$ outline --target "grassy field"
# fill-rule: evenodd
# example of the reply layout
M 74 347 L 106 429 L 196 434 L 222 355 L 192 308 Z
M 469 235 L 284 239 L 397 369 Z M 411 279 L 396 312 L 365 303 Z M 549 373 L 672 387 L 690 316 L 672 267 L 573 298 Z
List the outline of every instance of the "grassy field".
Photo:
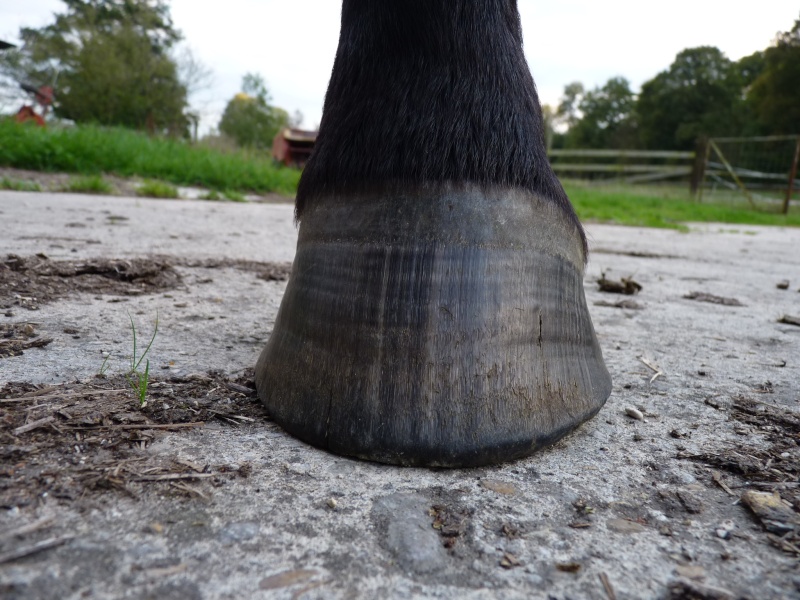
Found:
M 789 215 L 778 214 L 776 206 L 752 208 L 742 200 L 730 201 L 724 203 L 696 202 L 689 197 L 688 189 L 638 186 L 610 185 L 603 186 L 589 185 L 583 182 L 566 180 L 562 183 L 582 221 L 687 230 L 686 222 L 714 222 L 734 224 L 800 226 L 800 200 L 796 200 L 790 207 Z
M 179 185 L 194 185 L 216 190 L 252 191 L 257 193 L 276 192 L 287 195 L 294 195 L 300 175 L 299 170 L 276 167 L 268 156 L 236 152 L 224 152 L 180 141 L 153 137 L 124 129 L 87 126 L 60 128 L 53 127 L 41 128 L 30 125 L 20 125 L 8 120 L 0 120 L 0 166 L 51 172 L 63 172 L 91 176 L 109 173 L 125 177 L 132 176 L 157 179 Z

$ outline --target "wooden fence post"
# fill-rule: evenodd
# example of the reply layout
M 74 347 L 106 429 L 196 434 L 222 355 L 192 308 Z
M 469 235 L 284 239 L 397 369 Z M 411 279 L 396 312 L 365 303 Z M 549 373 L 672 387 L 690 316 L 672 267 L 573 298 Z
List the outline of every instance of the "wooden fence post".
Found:
M 708 139 L 705 135 L 697 138 L 694 161 L 690 178 L 690 193 L 695 200 L 702 200 L 702 188 L 704 184 L 706 167 L 708 158 Z
M 783 205 L 782 212 L 784 214 L 788 214 L 789 205 L 793 191 L 798 169 L 798 163 L 800 160 L 800 136 L 798 136 L 795 148 L 788 184 L 787 190 Z

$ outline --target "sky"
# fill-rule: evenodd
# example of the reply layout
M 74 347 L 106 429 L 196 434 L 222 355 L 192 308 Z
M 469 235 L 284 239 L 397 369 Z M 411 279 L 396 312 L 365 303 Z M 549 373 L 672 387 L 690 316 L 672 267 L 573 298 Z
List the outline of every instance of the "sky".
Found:
M 658 3 L 635 0 L 518 0 L 523 28 L 525 53 L 543 103 L 557 105 L 565 85 L 580 80 L 588 90 L 615 76 L 625 76 L 637 91 L 641 84 L 669 66 L 677 53 L 686 48 L 704 45 L 716 46 L 733 61 L 769 46 L 779 31 L 788 31 L 800 14 L 798 0 L 762 0 L 757 3 L 726 0 L 674 0 Z M 323 101 L 338 41 L 340 5 L 339 0 L 174 0 L 170 4 L 174 24 L 185 36 L 184 44 L 212 73 L 211 85 L 190 97 L 192 106 L 201 113 L 201 134 L 216 126 L 228 100 L 240 90 L 242 75 L 251 72 L 263 75 L 274 104 L 294 113 L 298 109 L 304 116 L 303 127 L 314 128 L 320 121 Z M 0 0 L 0 39 L 16 43 L 20 26 L 38 27 L 51 23 L 53 12 L 60 12 L 64 5 L 58 0 Z

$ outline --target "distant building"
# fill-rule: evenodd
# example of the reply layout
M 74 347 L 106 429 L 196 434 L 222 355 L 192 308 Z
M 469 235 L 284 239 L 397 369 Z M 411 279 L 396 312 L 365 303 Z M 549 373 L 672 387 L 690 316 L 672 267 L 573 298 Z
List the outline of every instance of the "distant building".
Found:
M 282 128 L 274 138 L 273 143 L 272 155 L 275 160 L 287 166 L 303 167 L 307 161 L 313 150 L 318 133 L 318 131 L 311 131 L 292 128 Z

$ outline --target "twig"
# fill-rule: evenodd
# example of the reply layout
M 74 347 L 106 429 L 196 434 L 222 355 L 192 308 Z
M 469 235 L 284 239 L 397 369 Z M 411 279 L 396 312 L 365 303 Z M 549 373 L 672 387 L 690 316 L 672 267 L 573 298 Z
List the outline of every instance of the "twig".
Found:
M 127 389 L 95 390 L 89 390 L 70 392 L 59 392 L 57 387 L 51 387 L 41 390 L 37 393 L 26 394 L 10 401 L 22 401 L 35 398 L 39 400 L 48 400 L 52 398 L 63 398 L 65 399 L 75 397 L 103 395 L 125 392 L 127 392 Z
M 639 357 L 639 360 L 648 367 L 655 372 L 655 373 L 650 380 L 651 385 L 659 376 L 664 376 L 664 372 L 659 367 L 655 365 L 644 357 Z
M 718 485 L 728 494 L 732 496 L 737 496 L 723 480 L 720 472 L 715 470 L 711 471 L 713 481 Z
M 116 425 L 79 426 L 70 427 L 66 428 L 73 431 L 77 430 L 97 431 L 104 430 L 147 430 L 152 429 L 161 430 L 178 429 L 198 427 L 203 427 L 206 422 L 192 422 L 188 423 L 154 424 L 138 424 Z
M 199 427 L 203 427 L 206 422 L 191 422 L 187 423 L 156 424 L 140 424 L 118 425 L 107 426 L 112 429 L 134 430 L 151 429 L 175 429 Z
M 20 398 L 31 398 L 48 394 L 58 389 L 58 386 L 48 386 L 48 387 L 37 390 L 23 394 Z
M 173 461 L 179 464 L 190 468 L 195 471 L 199 473 L 203 472 L 206 468 L 206 467 L 185 459 L 179 458 L 173 458 Z
M 767 534 L 768 539 L 774 544 L 782 549 L 782 550 L 800 555 L 800 547 L 792 543 L 785 539 L 773 534 Z
M 175 482 L 171 482 L 170 486 L 181 491 L 187 492 L 194 495 L 198 496 L 204 500 L 208 501 L 209 497 L 201 491 L 188 485 Z
M 49 538 L 32 545 L 14 550 L 6 553 L 0 554 L 0 564 L 12 561 L 52 548 L 59 546 L 74 538 L 73 534 L 65 536 Z
M 600 572 L 599 576 L 609 600 L 616 600 L 616 595 L 612 586 L 610 582 L 609 578 L 605 572 Z
M 0 539 L 5 539 L 30 533 L 50 526 L 55 520 L 51 517 L 46 517 L 37 521 L 12 529 L 0 534 Z
M 250 396 L 254 396 L 257 391 L 253 388 L 245 386 L 232 382 L 225 382 L 224 385 L 230 389 L 237 392 Z
M 181 573 L 187 570 L 188 566 L 184 563 L 172 566 L 161 568 L 154 568 L 148 569 L 144 572 L 146 576 L 156 578 L 162 578 Z
M 134 478 L 133 481 L 142 482 L 167 481 L 185 480 L 204 479 L 214 477 L 214 474 L 210 473 L 183 473 L 179 474 L 169 474 L 145 476 Z
M 29 423 L 25 425 L 19 427 L 12 431 L 14 435 L 18 435 L 29 432 L 42 426 L 46 425 L 55 420 L 54 416 L 49 416 Z

